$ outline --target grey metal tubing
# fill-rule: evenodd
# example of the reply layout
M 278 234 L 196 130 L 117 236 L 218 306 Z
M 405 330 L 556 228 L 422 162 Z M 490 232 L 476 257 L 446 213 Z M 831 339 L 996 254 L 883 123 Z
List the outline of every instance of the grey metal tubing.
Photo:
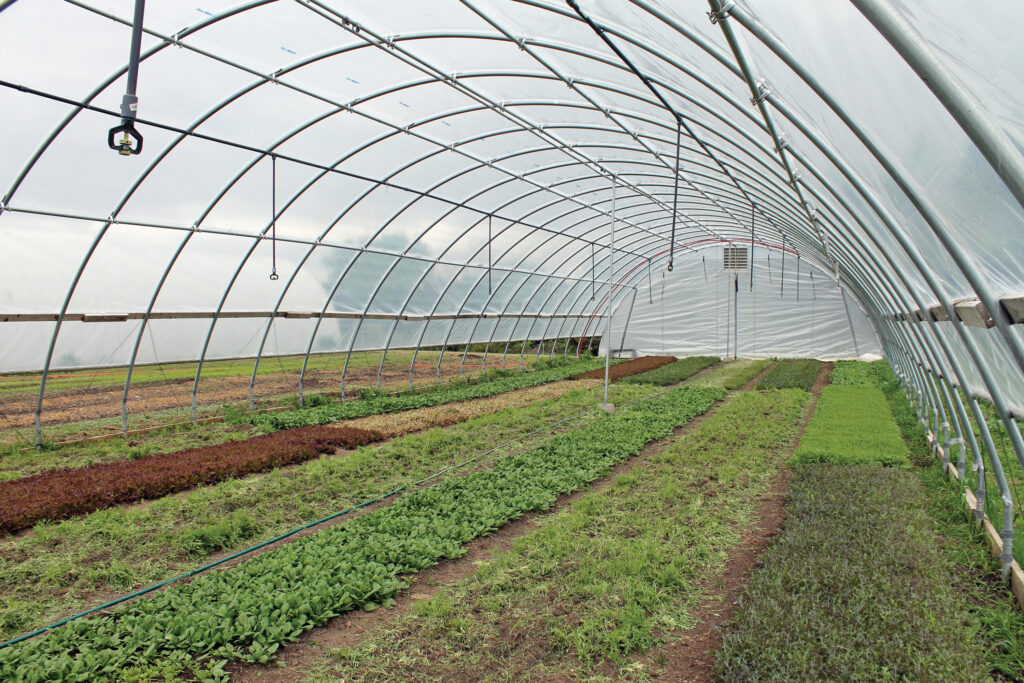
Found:
M 903 17 L 892 5 L 876 0 L 850 0 L 853 4 L 890 44 L 932 92 L 936 98 L 957 122 L 1024 209 L 1024 159 L 1016 145 L 1010 140 L 1003 129 L 988 115 L 985 107 L 971 91 L 963 86 L 957 78 L 949 71 L 912 24 Z
M 784 47 L 766 42 L 765 38 L 752 28 L 748 23 L 743 20 L 745 15 L 741 11 L 737 11 L 734 9 L 731 16 L 733 16 L 749 30 L 753 33 L 760 39 L 774 52 L 781 58 L 810 86 L 816 91 L 819 96 L 826 100 L 826 102 L 844 121 L 853 131 L 861 139 L 864 144 L 869 145 L 869 141 L 866 140 L 864 135 L 858 130 L 853 130 L 857 127 L 846 116 L 838 106 L 833 106 L 834 104 L 830 99 L 826 99 L 827 97 L 823 90 L 816 83 L 809 80 L 803 69 L 792 58 L 788 58 L 788 53 L 783 55 L 777 47 L 782 49 L 784 52 Z M 773 97 L 771 93 L 766 93 L 765 99 L 769 100 L 789 119 L 796 125 L 801 128 L 803 133 L 816 144 L 819 148 L 823 147 L 818 140 L 816 140 L 814 136 L 808 134 L 805 126 L 800 125 L 796 118 L 786 111 L 783 105 L 777 101 L 777 98 Z M 1011 441 L 1017 441 L 1013 444 L 1019 460 L 1024 464 L 1024 456 L 1021 455 L 1024 453 L 1024 442 L 1020 442 L 1019 432 L 1015 428 L 1016 426 L 1011 417 L 1009 421 L 1014 426 L 1006 425 L 1011 434 Z M 986 382 L 991 391 L 994 387 L 990 386 L 995 383 L 992 379 L 987 367 L 975 348 L 973 349 L 971 354 L 977 365 L 979 365 L 979 369 L 982 373 L 983 377 L 989 375 Z M 974 346 L 973 342 L 965 332 L 961 329 L 959 320 L 954 313 L 951 317 L 953 318 L 955 326 L 969 348 Z M 891 174 L 898 176 L 894 169 L 888 165 L 888 161 L 883 159 L 883 155 L 879 154 L 875 155 Z M 941 290 L 936 287 L 934 282 L 929 282 L 929 285 L 935 292 L 940 301 L 944 301 L 945 305 L 950 308 L 948 301 L 945 301 L 943 297 L 939 295 Z M 897 238 L 901 243 L 906 240 L 899 240 L 903 237 L 901 232 L 893 229 L 895 226 L 889 224 L 890 230 Z M 926 279 L 931 279 L 923 265 L 919 263 L 915 263 L 922 272 Z M 903 187 L 906 193 L 907 188 L 902 185 L 897 177 L 893 178 Z M 909 255 L 909 251 L 906 244 L 901 244 L 908 253 Z M 1017 438 L 1015 440 L 1013 432 L 1017 431 Z M 871 148 L 873 153 L 878 151 Z M 830 159 L 834 163 L 835 165 L 835 159 Z M 847 176 L 849 181 L 849 176 L 844 172 Z M 911 254 L 912 257 L 917 254 Z M 918 207 L 920 211 L 922 207 Z
M 952 238 L 938 214 L 909 177 L 880 151 L 873 142 L 817 82 L 799 64 L 770 32 L 742 11 L 734 9 L 732 15 L 781 59 L 819 96 L 871 153 L 913 204 L 946 249 L 980 299 L 985 303 L 1017 363 L 1019 369 L 1024 371 L 1024 346 L 1009 328 L 1007 317 L 1000 304 L 989 289 L 988 284 Z M 1010 435 L 1019 462 L 1024 468 L 1024 440 L 1000 392 L 998 401 L 993 393 L 993 400 Z M 945 297 L 938 296 L 938 289 L 935 293 L 951 315 L 952 322 L 969 348 L 976 363 L 980 360 L 984 368 L 978 367 L 983 376 L 988 375 L 987 384 L 994 381 L 984 361 L 980 357 L 972 338 L 963 331 L 958 317 Z M 782 111 L 776 97 L 769 93 L 766 98 Z M 787 118 L 797 124 L 787 113 Z M 929 283 L 933 290 L 937 289 Z

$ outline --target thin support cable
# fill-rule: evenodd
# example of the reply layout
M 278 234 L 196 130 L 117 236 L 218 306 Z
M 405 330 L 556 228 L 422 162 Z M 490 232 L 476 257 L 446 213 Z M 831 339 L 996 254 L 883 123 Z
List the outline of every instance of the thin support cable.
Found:
M 493 292 L 492 279 L 492 274 L 491 270 L 492 266 L 492 215 L 488 213 L 488 240 L 487 244 L 488 264 L 487 274 L 488 280 L 488 293 L 490 296 Z
M 755 228 L 755 205 L 751 204 L 751 219 L 750 248 L 750 256 L 749 254 L 750 268 L 749 288 L 752 293 L 753 287 L 754 267 L 753 260 L 754 256 L 755 236 L 754 232 Z
M 782 298 L 784 293 L 784 289 L 785 261 L 786 250 L 785 245 L 786 237 L 783 233 L 782 240 L 782 260 L 780 278 L 780 298 Z

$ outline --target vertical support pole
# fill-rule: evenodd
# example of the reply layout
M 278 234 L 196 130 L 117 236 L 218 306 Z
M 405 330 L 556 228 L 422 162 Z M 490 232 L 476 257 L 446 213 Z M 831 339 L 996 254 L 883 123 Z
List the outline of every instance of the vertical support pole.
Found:
M 492 215 L 488 213 L 488 293 L 489 295 L 493 293 L 492 282 Z
M 733 357 L 734 359 L 738 358 L 738 273 L 734 273 L 734 304 L 733 309 L 734 319 L 733 342 Z
M 611 333 L 613 316 L 612 316 L 614 264 L 614 242 L 616 215 L 616 179 L 614 175 L 611 177 L 612 183 L 611 218 L 610 227 L 609 265 L 608 282 L 607 315 L 604 338 L 606 345 L 606 352 L 604 382 L 604 399 L 602 407 L 610 412 L 615 409 L 609 405 L 608 394 L 610 367 L 610 359 L 612 348 Z

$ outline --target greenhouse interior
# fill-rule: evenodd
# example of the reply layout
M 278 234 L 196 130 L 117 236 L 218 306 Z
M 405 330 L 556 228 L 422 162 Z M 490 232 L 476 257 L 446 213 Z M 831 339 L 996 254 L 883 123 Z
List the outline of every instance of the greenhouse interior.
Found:
M 1024 3 L 992 0 L 198 0 L 0 0 L 0 678 L 8 681 L 1024 681 Z

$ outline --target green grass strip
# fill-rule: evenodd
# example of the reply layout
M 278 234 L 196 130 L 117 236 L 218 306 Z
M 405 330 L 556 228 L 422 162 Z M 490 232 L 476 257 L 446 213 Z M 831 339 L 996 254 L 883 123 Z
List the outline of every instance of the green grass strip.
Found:
M 815 411 L 793 459 L 793 463 L 811 463 L 824 462 L 844 464 L 856 464 L 877 463 L 889 466 L 909 466 L 910 462 L 906 446 L 894 421 L 884 394 L 875 386 L 830 386 L 823 389 Z
M 774 389 L 799 388 L 806 391 L 810 391 L 817 377 L 820 367 L 820 361 L 812 359 L 787 359 L 778 361 L 758 383 L 755 388 L 759 390 Z
M 181 656 L 213 660 L 215 666 L 221 660 L 269 661 L 280 645 L 346 611 L 385 604 L 406 585 L 401 577 L 465 553 L 463 544 L 531 511 L 549 508 L 560 495 L 579 489 L 607 472 L 614 464 L 638 452 L 649 441 L 664 435 L 707 409 L 723 394 L 712 390 L 677 389 L 662 397 L 641 403 L 568 434 L 555 437 L 539 448 L 500 460 L 494 467 L 409 494 L 387 507 L 258 556 L 229 571 L 215 572 L 115 610 L 110 616 L 81 619 L 50 634 L 0 651 L 0 676 L 13 680 L 33 677 L 89 680 L 133 666 Z
M 763 556 L 763 568 L 751 578 L 734 621 L 727 630 L 716 661 L 720 678 L 733 682 L 761 681 L 985 681 L 984 650 L 977 638 L 977 627 L 965 616 L 964 603 L 950 584 L 950 567 L 926 511 L 928 502 L 915 471 L 874 466 L 809 465 L 799 468 L 792 487 L 785 532 Z
M 681 382 L 703 369 L 720 361 L 719 357 L 703 356 L 698 356 L 681 359 L 671 364 L 619 380 L 626 383 L 646 383 L 665 386 Z
M 229 419 L 238 422 L 247 422 L 267 431 L 330 423 L 335 421 L 434 406 L 457 401 L 462 401 L 492 396 L 510 391 L 544 384 L 597 368 L 603 361 L 591 359 L 558 363 L 553 367 L 524 373 L 508 370 L 495 370 L 491 376 L 498 378 L 470 384 L 446 385 L 427 392 L 374 397 L 354 401 L 340 402 L 334 401 L 324 404 L 273 413 L 247 413 L 241 412 L 232 415 Z
M 476 680 L 482 671 L 501 672 L 492 680 L 646 680 L 657 671 L 631 667 L 631 656 L 650 647 L 670 630 L 694 625 L 692 613 L 703 595 L 702 584 L 711 583 L 722 570 L 729 550 L 737 545 L 795 438 L 809 395 L 792 390 L 771 393 L 741 393 L 692 431 L 614 480 L 610 487 L 583 496 L 570 507 L 540 521 L 540 527 L 517 540 L 513 548 L 484 563 L 472 575 L 379 630 L 357 648 L 342 650 L 321 663 L 312 678 L 325 681 Z

